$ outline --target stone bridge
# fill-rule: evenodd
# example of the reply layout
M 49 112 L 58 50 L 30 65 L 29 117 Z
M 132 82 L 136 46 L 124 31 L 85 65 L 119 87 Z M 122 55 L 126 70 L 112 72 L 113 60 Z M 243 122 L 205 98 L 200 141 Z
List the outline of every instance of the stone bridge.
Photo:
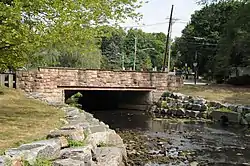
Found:
M 163 72 L 148 72 L 126 71 L 115 71 L 69 68 L 40 68 L 30 71 L 17 71 L 17 87 L 27 92 L 36 92 L 42 95 L 45 99 L 60 103 L 62 103 L 73 94 L 80 91 L 83 95 L 83 104 L 85 107 L 98 106 L 103 107 L 112 103 L 116 103 L 121 107 L 126 107 L 133 105 L 141 106 L 150 105 L 152 102 L 157 101 L 165 90 L 178 88 L 183 85 L 183 80 L 179 77 Z M 145 109 L 143 106 L 141 109 Z

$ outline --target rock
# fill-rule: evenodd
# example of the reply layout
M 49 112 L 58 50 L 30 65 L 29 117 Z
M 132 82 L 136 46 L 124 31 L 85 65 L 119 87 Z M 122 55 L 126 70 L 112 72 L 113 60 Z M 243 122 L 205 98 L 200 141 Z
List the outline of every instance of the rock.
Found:
M 250 123 L 250 113 L 248 113 L 244 116 L 246 117 L 244 118 L 249 125 Z
M 204 105 L 205 105 L 207 101 L 206 100 L 202 98 L 197 98 L 199 99 L 194 99 L 193 102 L 193 104 Z
M 63 136 L 61 137 L 59 137 L 59 139 L 61 143 L 61 148 L 64 148 L 69 146 L 69 143 L 67 139 Z
M 102 132 L 104 132 L 108 130 L 108 127 L 104 125 L 92 125 L 94 126 L 90 126 L 89 129 L 91 133 Z
M 190 166 L 198 166 L 199 163 L 197 162 L 192 162 L 191 161 Z
M 78 160 L 74 160 L 70 158 L 66 159 L 60 159 L 56 160 L 53 162 L 53 166 L 97 166 L 94 162 L 86 163 L 82 161 Z
M 197 111 L 201 111 L 201 106 L 202 108 L 201 104 L 193 104 L 191 108 L 191 110 Z
M 208 106 L 206 104 L 202 104 L 204 105 L 201 105 L 200 111 L 204 111 L 203 112 L 208 110 Z
M 90 163 L 94 162 L 92 160 L 92 152 L 95 151 L 91 145 L 86 145 L 88 146 L 74 148 L 70 148 L 64 149 L 60 151 L 60 155 L 59 159 L 71 159 L 77 161 L 81 161 L 85 163 L 86 165 L 86 163 Z
M 222 120 L 226 121 L 225 120 L 232 123 L 239 123 L 238 118 L 238 113 L 234 112 L 225 112 L 217 110 L 218 111 L 213 111 L 210 115 L 212 118 L 213 119 L 216 121 L 220 121 Z
M 85 139 L 84 135 L 83 130 L 79 128 L 73 129 L 72 128 L 66 129 L 65 128 L 62 130 L 54 130 L 50 132 L 47 136 L 47 138 L 54 138 L 63 136 L 76 141 L 81 141 Z
M 125 166 L 124 162 L 123 161 L 125 157 L 126 159 L 126 154 L 124 149 L 116 147 L 99 147 L 101 148 L 97 148 L 96 154 L 97 160 L 98 161 L 97 164 L 99 166 Z
M 4 166 L 5 164 L 5 157 L 4 156 L 0 156 L 0 166 Z
M 249 123 L 245 120 L 247 119 L 245 119 L 242 117 L 241 116 L 240 123 L 242 125 L 248 125 Z
M 91 144 L 92 145 L 96 146 L 101 144 L 105 144 L 111 146 L 118 146 L 123 147 L 123 141 L 119 135 L 114 132 L 116 131 L 108 129 L 110 130 L 103 132 L 99 132 L 93 133 L 88 135 L 86 139 L 86 142 Z
M 11 158 L 14 159 L 22 157 L 23 159 L 28 161 L 31 165 L 34 163 L 37 158 L 41 158 L 50 160 L 51 159 L 56 159 L 59 155 L 59 154 L 61 147 L 61 143 L 60 139 L 52 139 L 48 140 L 44 140 L 35 142 L 28 144 L 24 144 L 17 148 L 13 148 L 6 151 L 6 156 Z
M 177 109 L 174 114 L 176 115 L 174 116 L 181 117 L 185 116 L 185 110 L 182 108 L 178 109 Z
M 157 113 L 158 111 L 157 107 L 158 106 L 154 105 L 150 108 L 149 112 L 153 112 Z
M 69 123 L 66 119 L 62 118 L 60 118 L 60 123 L 61 121 L 64 125 L 68 125 Z
M 198 111 L 186 110 L 185 115 L 188 117 L 192 118 L 196 118 L 200 112 Z

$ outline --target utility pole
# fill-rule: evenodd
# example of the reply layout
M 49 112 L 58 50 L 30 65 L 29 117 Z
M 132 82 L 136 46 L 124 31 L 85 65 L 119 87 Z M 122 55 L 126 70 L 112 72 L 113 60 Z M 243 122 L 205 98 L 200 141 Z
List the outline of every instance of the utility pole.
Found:
M 136 68 L 136 61 L 137 47 L 137 37 L 135 37 L 135 47 L 134 45 L 135 49 L 134 56 L 133 69 L 135 72 Z
M 172 21 L 171 23 L 169 37 L 169 44 L 168 48 L 169 46 L 168 51 L 168 71 L 170 71 L 170 67 L 171 57 L 171 40 L 172 26 Z
M 125 59 L 123 51 L 122 53 L 122 70 L 125 70 L 124 63 Z
M 162 71 L 165 71 L 166 64 L 167 52 L 169 47 L 170 35 L 171 28 L 172 24 L 172 20 L 173 14 L 174 5 L 172 5 L 170 16 L 169 23 L 168 31 L 166 45 L 164 57 L 164 59 Z M 169 51 L 170 53 L 170 50 Z
M 197 82 L 197 64 L 198 66 L 197 59 L 198 54 L 196 49 L 195 54 L 195 62 L 193 63 L 195 71 L 195 75 L 194 78 L 195 76 L 194 81 L 195 86 Z

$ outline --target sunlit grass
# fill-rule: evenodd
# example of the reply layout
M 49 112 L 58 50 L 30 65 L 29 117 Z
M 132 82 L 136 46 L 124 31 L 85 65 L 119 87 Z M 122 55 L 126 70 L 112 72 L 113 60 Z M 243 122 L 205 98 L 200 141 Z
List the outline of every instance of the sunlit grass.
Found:
M 214 85 L 204 86 L 196 85 L 198 86 L 190 85 L 184 85 L 180 90 L 179 88 L 178 92 L 188 95 L 195 96 L 199 96 L 204 98 L 208 100 L 211 100 L 225 102 L 229 103 L 238 104 L 250 105 L 250 88 L 235 87 L 231 86 L 221 85 Z
M 63 112 L 53 107 L 47 105 L 39 101 L 26 98 L 24 94 L 20 90 L 11 89 L 0 87 L 0 127 L 1 125 L 0 132 L 0 152 L 7 148 L 17 146 L 24 143 L 39 139 L 44 138 L 49 131 L 60 125 L 60 118 L 63 117 Z

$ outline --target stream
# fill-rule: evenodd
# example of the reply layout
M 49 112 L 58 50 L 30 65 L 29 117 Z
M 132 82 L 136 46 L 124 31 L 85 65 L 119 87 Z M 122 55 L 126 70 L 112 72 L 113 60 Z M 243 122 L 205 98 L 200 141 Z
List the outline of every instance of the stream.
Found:
M 128 158 L 127 165 L 160 166 L 173 166 L 177 165 L 184 166 L 212 165 L 217 166 L 246 165 L 250 165 L 250 131 L 247 127 L 235 125 L 233 126 L 225 126 L 216 123 L 194 122 L 187 122 L 157 118 L 153 118 L 145 112 L 126 110 L 117 110 L 113 111 L 98 111 L 90 112 L 97 118 L 109 125 L 113 129 L 123 138 L 124 142 L 127 146 Z

